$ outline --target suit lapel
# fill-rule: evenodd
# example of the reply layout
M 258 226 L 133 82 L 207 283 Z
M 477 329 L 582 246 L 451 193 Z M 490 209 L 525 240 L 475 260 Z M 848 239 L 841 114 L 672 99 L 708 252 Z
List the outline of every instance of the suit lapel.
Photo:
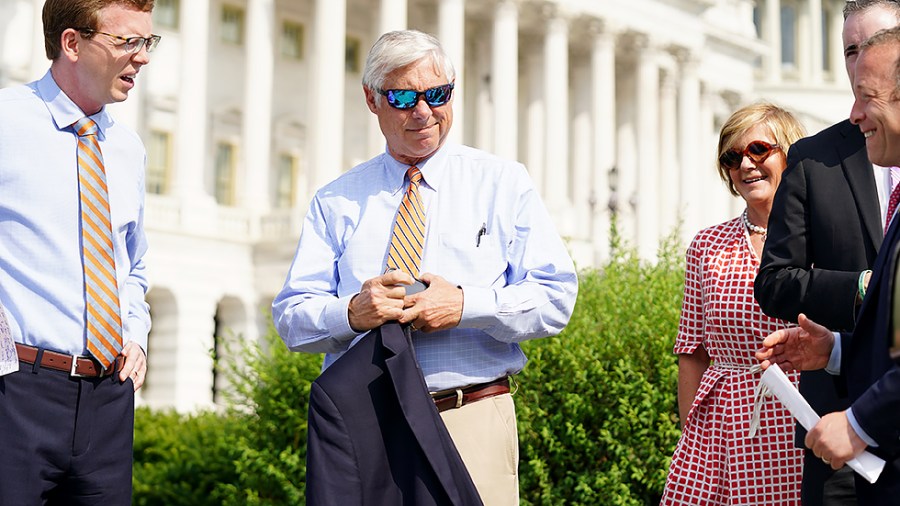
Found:
M 384 347 L 395 355 L 386 358 L 385 363 L 395 389 L 397 398 L 404 416 L 417 441 L 453 504 L 481 504 L 475 487 L 438 413 L 430 396 L 412 347 L 409 333 L 396 324 L 388 324 L 381 327 L 382 340 Z
M 842 168 L 844 172 L 869 238 L 877 251 L 881 246 L 883 239 L 883 225 L 881 221 L 880 207 L 874 180 L 872 164 L 868 159 L 864 139 L 857 126 L 847 121 L 841 131 L 843 139 L 836 147 L 842 161 Z

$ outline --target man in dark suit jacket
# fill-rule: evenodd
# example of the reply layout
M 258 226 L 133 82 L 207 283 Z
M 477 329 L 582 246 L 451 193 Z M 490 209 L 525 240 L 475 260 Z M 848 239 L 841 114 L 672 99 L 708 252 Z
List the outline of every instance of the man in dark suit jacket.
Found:
M 774 200 L 768 226 L 768 233 L 755 286 L 755 296 L 765 314 L 795 322 L 800 312 L 832 330 L 853 331 L 861 298 L 859 289 L 860 277 L 865 287 L 866 272 L 874 263 L 883 235 L 883 211 L 887 201 L 880 202 L 876 187 L 876 177 L 884 182 L 887 169 L 873 168 L 867 157 L 864 138 L 858 127 L 845 120 L 793 145 L 788 154 L 787 167 Z M 900 5 L 883 0 L 863 0 L 846 4 L 843 37 L 848 74 L 852 82 L 858 46 L 877 31 L 894 26 L 900 21 Z M 803 481 L 803 502 L 805 506 L 825 504 L 855 504 L 852 472 L 848 467 L 836 473 L 807 450 L 805 457 Z M 800 390 L 819 415 L 846 409 L 849 405 L 845 390 L 826 371 L 806 371 L 801 374 Z M 797 425 L 797 444 L 802 448 L 806 430 Z
M 312 383 L 310 395 L 308 429 L 306 499 L 309 506 L 388 505 L 481 505 L 481 498 L 430 396 L 410 342 L 410 330 L 402 330 L 398 324 L 387 324 L 367 335 Z
M 825 462 L 837 470 L 868 447 L 888 462 L 876 484 L 870 484 L 857 476 L 857 496 L 861 505 L 896 505 L 900 496 L 900 368 L 890 357 L 889 350 L 893 343 L 891 331 L 895 269 L 900 241 L 900 224 L 895 218 L 891 223 L 874 266 L 871 280 L 853 334 L 841 333 L 839 339 L 826 328 L 801 315 L 799 319 L 800 327 L 775 332 L 764 340 L 764 349 L 757 354 L 765 367 L 773 363 L 786 368 L 809 370 L 825 368 L 846 377 L 851 406 L 848 410 L 826 414 L 806 437 L 805 444 Z M 865 136 L 868 155 L 872 162 L 884 166 L 900 164 L 900 104 L 895 98 L 900 89 L 897 84 L 896 70 L 900 57 L 900 27 L 879 33 L 862 45 L 856 68 L 854 90 L 856 98 L 850 120 L 858 125 Z

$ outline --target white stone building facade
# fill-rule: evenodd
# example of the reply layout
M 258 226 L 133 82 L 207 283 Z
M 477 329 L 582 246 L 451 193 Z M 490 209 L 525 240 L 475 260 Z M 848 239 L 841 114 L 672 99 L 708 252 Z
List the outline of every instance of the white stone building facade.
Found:
M 713 161 L 718 129 L 733 109 L 757 99 L 769 99 L 798 112 L 811 132 L 846 117 L 852 100 L 843 64 L 840 36 L 842 0 L 250 0 L 156 0 L 154 31 L 164 37 L 127 102 L 112 106 L 116 117 L 134 127 L 143 138 L 149 155 L 146 221 L 151 248 L 146 260 L 153 285 L 148 295 L 153 319 L 148 380 L 139 400 L 147 405 L 185 411 L 216 405 L 222 385 L 212 360 L 227 339 L 257 339 L 267 326 L 269 303 L 284 281 L 308 202 L 316 189 L 349 168 L 385 149 L 374 116 L 365 107 L 360 81 L 366 51 L 382 32 L 411 27 L 437 35 L 456 64 L 455 117 L 451 138 L 525 163 L 580 267 L 598 265 L 608 256 L 610 213 L 616 212 L 621 235 L 651 259 L 660 239 L 680 222 L 685 241 L 701 228 L 736 215 L 743 206 L 719 182 Z M 0 87 L 31 81 L 47 71 L 39 16 L 44 0 L 0 0 Z

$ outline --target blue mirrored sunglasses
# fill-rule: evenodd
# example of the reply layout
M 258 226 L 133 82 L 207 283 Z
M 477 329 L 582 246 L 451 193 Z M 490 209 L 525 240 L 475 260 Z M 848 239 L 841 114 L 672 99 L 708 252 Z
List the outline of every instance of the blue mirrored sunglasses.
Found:
M 380 94 L 384 95 L 387 99 L 388 104 L 393 107 L 401 110 L 414 108 L 418 102 L 420 97 L 423 97 L 426 103 L 432 107 L 437 107 L 445 105 L 451 98 L 454 87 L 454 83 L 450 83 L 421 91 L 401 89 L 382 90 L 378 90 Z

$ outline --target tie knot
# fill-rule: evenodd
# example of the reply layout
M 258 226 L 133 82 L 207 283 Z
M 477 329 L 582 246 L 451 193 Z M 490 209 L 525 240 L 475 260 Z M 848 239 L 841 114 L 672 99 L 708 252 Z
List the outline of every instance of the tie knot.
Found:
M 416 166 L 411 166 L 407 171 L 407 175 L 411 183 L 418 185 L 423 178 L 420 170 Z
M 92 135 L 96 135 L 98 131 L 98 126 L 93 120 L 88 117 L 84 117 L 73 124 L 74 130 L 77 136 L 80 137 L 88 136 Z

